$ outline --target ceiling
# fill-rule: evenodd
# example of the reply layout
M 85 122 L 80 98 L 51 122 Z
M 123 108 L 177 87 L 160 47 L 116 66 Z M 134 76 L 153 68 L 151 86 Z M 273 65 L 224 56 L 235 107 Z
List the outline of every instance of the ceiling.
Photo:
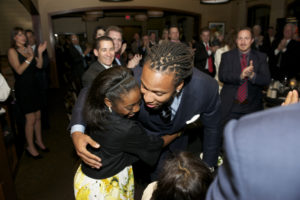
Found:
M 147 9 L 110 9 L 108 10 L 102 10 L 103 12 L 103 17 L 124 17 L 127 15 L 133 16 L 141 14 L 146 14 L 147 16 Z M 63 14 L 52 16 L 53 19 L 62 18 L 77 17 L 81 17 L 87 13 L 84 11 L 80 11 L 82 12 L 74 12 Z M 172 15 L 178 15 L 178 12 L 172 11 L 163 11 L 164 13 L 164 17 Z M 102 11 L 100 10 L 92 10 L 95 11 Z M 91 10 L 87 11 L 90 12 Z

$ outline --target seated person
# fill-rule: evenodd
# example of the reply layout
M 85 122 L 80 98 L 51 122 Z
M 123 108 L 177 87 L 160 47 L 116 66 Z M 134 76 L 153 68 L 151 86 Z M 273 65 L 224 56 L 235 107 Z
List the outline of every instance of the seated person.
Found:
M 141 94 L 137 83 L 130 70 L 122 67 L 115 67 L 102 71 L 96 78 L 91 86 L 85 103 L 84 114 L 86 121 L 86 132 L 95 141 L 101 143 L 101 148 L 96 149 L 89 146 L 88 150 L 103 159 L 101 169 L 93 168 L 83 162 L 79 167 L 74 178 L 74 190 L 76 199 L 133 199 L 134 195 L 134 179 L 131 164 L 139 159 L 139 158 L 148 164 L 153 165 L 155 164 L 159 156 L 161 148 L 166 145 L 179 136 L 179 134 L 168 135 L 160 137 L 147 135 L 141 124 L 134 120 L 130 119 L 140 110 Z
M 150 183 L 145 190 L 143 195 L 142 200 L 187 200 L 194 199 L 200 200 L 205 199 L 206 192 L 209 186 L 212 181 L 213 177 L 209 169 L 204 162 L 200 160 L 200 158 L 188 152 L 182 152 L 166 161 L 162 172 L 159 177 L 158 181 Z

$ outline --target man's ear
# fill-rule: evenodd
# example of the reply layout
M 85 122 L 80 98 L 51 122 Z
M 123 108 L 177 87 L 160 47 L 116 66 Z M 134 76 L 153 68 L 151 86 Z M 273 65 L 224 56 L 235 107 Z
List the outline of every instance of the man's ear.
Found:
M 176 88 L 177 93 L 179 93 L 182 89 L 184 85 L 184 81 L 182 81 Z
M 95 56 L 98 57 L 98 50 L 96 49 L 93 50 Z
M 106 106 L 111 108 L 112 107 L 112 103 L 107 97 L 106 99 L 105 97 L 104 102 L 106 105 Z

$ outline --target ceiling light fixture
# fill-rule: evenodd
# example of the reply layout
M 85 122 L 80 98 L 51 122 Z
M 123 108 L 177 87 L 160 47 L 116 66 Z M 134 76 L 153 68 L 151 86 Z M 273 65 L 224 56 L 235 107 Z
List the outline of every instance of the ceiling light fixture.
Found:
M 163 17 L 164 13 L 163 11 L 155 10 L 151 10 L 147 11 L 148 16 L 151 17 Z
M 200 3 L 207 4 L 217 4 L 226 3 L 230 1 L 231 0 L 200 0 Z
M 120 2 L 131 1 L 133 0 L 101 0 L 99 1 L 108 2 Z
M 142 22 L 147 20 L 148 19 L 147 15 L 143 14 L 138 14 L 136 15 L 135 16 L 135 20 L 138 21 Z

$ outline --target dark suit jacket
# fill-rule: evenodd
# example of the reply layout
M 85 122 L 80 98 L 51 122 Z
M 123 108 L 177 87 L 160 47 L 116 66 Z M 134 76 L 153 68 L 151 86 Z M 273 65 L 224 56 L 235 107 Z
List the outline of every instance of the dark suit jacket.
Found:
M 113 65 L 116 66 L 122 66 L 126 67 L 128 65 L 126 63 L 122 58 L 118 59 L 120 61 L 121 65 L 119 65 L 119 63 L 115 60 L 118 58 L 115 58 L 113 62 Z
M 300 167 L 300 161 L 299 157 L 300 151 L 299 145 L 300 137 L 299 131 L 300 103 L 298 104 L 270 109 L 266 111 L 254 113 L 246 116 L 237 121 L 233 119 L 226 127 L 224 137 L 224 163 L 219 169 L 216 177 L 209 189 L 207 193 L 206 200 L 280 200 L 284 199 L 293 200 L 298 200 L 300 196 L 300 180 L 298 174 Z
M 84 72 L 84 58 L 82 56 L 74 46 L 74 45 L 71 44 L 68 50 L 68 57 L 69 63 L 70 65 L 74 76 L 79 79 L 81 78 Z M 82 49 L 83 51 L 85 50 L 83 49 Z
M 83 75 L 82 77 L 82 81 L 83 87 L 87 87 L 90 86 L 93 81 L 97 76 L 98 74 L 106 69 L 101 63 L 100 64 L 98 60 L 94 62 L 93 62 L 88 69 Z
M 222 119 L 224 120 L 230 113 L 232 111 L 239 86 L 244 82 L 240 80 L 241 69 L 240 58 L 238 49 L 234 49 L 223 54 L 221 59 L 219 75 L 219 80 L 224 83 L 221 93 L 222 111 Z M 247 99 L 248 103 L 240 108 L 244 110 L 235 110 L 235 112 L 239 112 L 245 114 L 253 112 L 262 109 L 262 92 L 263 86 L 269 85 L 270 79 L 270 75 L 268 66 L 266 56 L 265 54 L 251 49 L 249 56 L 249 61 L 253 60 L 254 71 L 256 75 L 255 76 L 254 80 L 248 80 L 248 94 Z
M 274 37 L 274 39 L 271 43 L 270 37 L 267 33 L 264 37 L 263 42 L 263 44 L 261 48 L 261 51 L 265 53 L 269 56 L 273 48 L 274 44 L 276 40 Z
M 281 40 L 277 40 L 276 44 L 272 50 L 272 54 L 270 58 L 270 62 L 272 74 L 272 77 L 277 80 L 283 80 L 286 75 L 288 79 L 296 77 L 300 78 L 296 76 L 300 71 L 300 60 L 299 55 L 300 47 L 299 42 L 292 40 L 291 39 L 286 48 L 287 50 L 284 52 L 282 52 L 277 55 L 274 54 L 274 51 L 277 47 Z
M 215 80 L 205 74 L 194 68 L 191 80 L 185 84 L 180 105 L 174 118 L 170 123 L 163 122 L 159 115 L 160 114 L 150 112 L 145 106 L 143 101 L 142 103 L 140 112 L 138 114 L 138 119 L 149 134 L 156 135 L 164 135 L 178 132 L 186 126 L 186 122 L 196 115 L 200 113 L 200 118 L 204 126 L 204 145 L 203 143 L 204 159 L 209 166 L 215 166 L 217 162 L 217 158 L 219 151 L 221 135 L 219 131 L 220 119 L 220 101 L 218 93 L 218 85 Z M 187 146 L 187 134 L 173 141 L 168 147 L 172 151 L 185 150 Z M 135 67 L 134 71 L 136 79 L 139 81 L 141 76 L 142 68 Z
M 47 51 L 46 49 L 42 54 L 43 62 L 42 67 L 40 70 L 38 67 L 36 75 L 39 82 L 39 86 L 41 90 L 44 90 L 48 89 L 49 85 L 49 66 L 50 62 Z M 37 43 L 34 52 L 35 57 L 39 56 L 38 55 L 38 45 Z
M 205 68 L 207 60 L 209 56 L 204 45 L 202 41 L 195 43 L 195 49 L 196 49 L 194 57 L 194 66 L 199 69 L 199 70 L 204 72 L 208 74 L 213 77 L 215 76 L 216 70 L 214 63 L 214 59 L 213 55 L 211 55 L 213 67 L 213 73 L 211 73 L 206 69 Z
M 204 145 L 203 143 L 204 161 L 210 166 L 215 166 L 217 163 L 217 159 L 221 142 L 220 121 L 220 101 L 218 91 L 218 85 L 216 81 L 207 75 L 194 68 L 193 73 L 190 81 L 185 84 L 180 105 L 174 118 L 170 123 L 164 123 L 158 114 L 149 112 L 142 102 L 140 111 L 138 115 L 138 119 L 146 130 L 148 134 L 157 135 L 161 135 L 172 134 L 180 131 L 186 126 L 186 122 L 199 113 L 204 127 Z M 88 89 L 86 88 L 82 90 L 74 107 L 71 120 L 69 127 L 76 124 L 86 124 L 81 114 Z M 185 149 L 187 145 L 187 135 L 183 135 L 183 136 L 175 140 L 169 147 L 171 151 L 176 151 Z M 143 69 L 137 66 L 134 70 L 135 77 L 140 81 L 140 76 Z

